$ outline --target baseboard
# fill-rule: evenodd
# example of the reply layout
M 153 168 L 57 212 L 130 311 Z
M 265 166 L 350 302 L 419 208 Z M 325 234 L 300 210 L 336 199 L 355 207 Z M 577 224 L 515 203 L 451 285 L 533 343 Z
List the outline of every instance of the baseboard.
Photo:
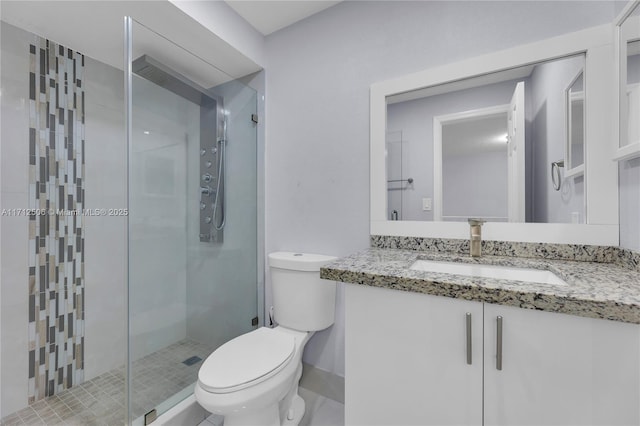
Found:
M 303 370 L 302 377 L 300 381 L 300 386 L 306 389 L 328 398 L 344 404 L 344 388 L 344 377 L 320 369 L 308 364 L 303 363 Z
M 200 406 L 196 400 L 193 394 L 182 401 L 157 418 L 153 423 L 154 426 L 169 426 L 184 425 L 195 426 L 200 424 L 209 414 L 205 409 Z

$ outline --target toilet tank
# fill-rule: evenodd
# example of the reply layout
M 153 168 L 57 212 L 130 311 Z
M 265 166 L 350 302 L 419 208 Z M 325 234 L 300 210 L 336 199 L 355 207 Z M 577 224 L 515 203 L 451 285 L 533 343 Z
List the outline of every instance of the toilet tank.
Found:
M 301 331 L 318 331 L 331 326 L 334 322 L 336 286 L 336 282 L 320 279 L 319 273 L 320 267 L 337 258 L 336 257 L 314 254 L 286 252 L 276 252 L 268 255 L 271 277 L 274 312 L 274 317 L 277 323 L 285 327 Z

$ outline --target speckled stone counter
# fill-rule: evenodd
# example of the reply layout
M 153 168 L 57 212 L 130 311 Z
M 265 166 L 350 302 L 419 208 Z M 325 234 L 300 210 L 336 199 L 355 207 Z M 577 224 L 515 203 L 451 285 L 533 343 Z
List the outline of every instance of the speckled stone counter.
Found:
M 620 266 L 640 272 L 640 253 L 611 246 L 604 246 L 569 244 L 559 244 L 501 241 L 482 240 L 482 255 L 565 260 L 605 263 L 614 263 Z M 444 252 L 466 256 L 469 252 L 469 239 L 452 239 L 370 235 L 370 246 L 380 248 Z
M 640 324 L 640 271 L 609 259 L 610 263 L 549 259 L 541 257 L 485 256 L 478 259 L 452 252 L 424 251 L 381 248 L 371 248 L 364 251 L 334 261 L 322 268 L 320 272 L 321 278 L 337 281 L 447 297 L 547 311 Z M 417 259 L 453 262 L 476 263 L 549 270 L 565 281 L 568 285 L 556 285 L 488 278 L 482 278 L 414 270 L 409 269 Z

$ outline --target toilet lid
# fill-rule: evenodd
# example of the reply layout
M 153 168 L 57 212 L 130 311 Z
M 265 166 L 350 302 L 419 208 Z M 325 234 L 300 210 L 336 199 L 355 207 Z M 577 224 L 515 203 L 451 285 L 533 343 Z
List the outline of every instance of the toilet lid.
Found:
M 235 338 L 218 348 L 205 361 L 198 372 L 198 380 L 202 388 L 211 392 L 222 393 L 234 391 L 253 384 L 257 381 L 262 381 L 274 375 L 287 365 L 288 361 L 292 358 L 295 350 L 295 337 L 266 327 L 262 327 L 253 331 Z

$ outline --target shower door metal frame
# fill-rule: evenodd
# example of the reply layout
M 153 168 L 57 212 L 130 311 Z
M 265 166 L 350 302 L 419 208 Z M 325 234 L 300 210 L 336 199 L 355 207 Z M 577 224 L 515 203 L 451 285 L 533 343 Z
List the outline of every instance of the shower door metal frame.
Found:
M 132 164 L 131 159 L 133 154 L 132 147 L 133 136 L 132 127 L 133 122 L 132 117 L 132 61 L 133 21 L 130 16 L 124 16 L 124 85 L 125 107 L 125 128 L 127 152 L 126 159 L 126 189 L 127 209 L 131 204 L 131 193 L 130 189 L 132 172 L 131 168 Z M 127 237 L 126 240 L 126 252 L 125 261 L 126 279 L 124 296 L 125 300 L 126 315 L 125 324 L 125 336 L 127 336 L 127 342 L 129 342 L 131 334 L 131 321 L 130 284 L 129 279 L 131 272 L 129 264 L 130 240 L 128 237 L 132 232 L 130 219 L 127 215 L 126 220 Z M 132 415 L 132 410 L 130 374 L 132 366 L 131 352 L 127 343 L 125 358 L 125 420 L 127 425 L 131 425 L 133 420 Z

